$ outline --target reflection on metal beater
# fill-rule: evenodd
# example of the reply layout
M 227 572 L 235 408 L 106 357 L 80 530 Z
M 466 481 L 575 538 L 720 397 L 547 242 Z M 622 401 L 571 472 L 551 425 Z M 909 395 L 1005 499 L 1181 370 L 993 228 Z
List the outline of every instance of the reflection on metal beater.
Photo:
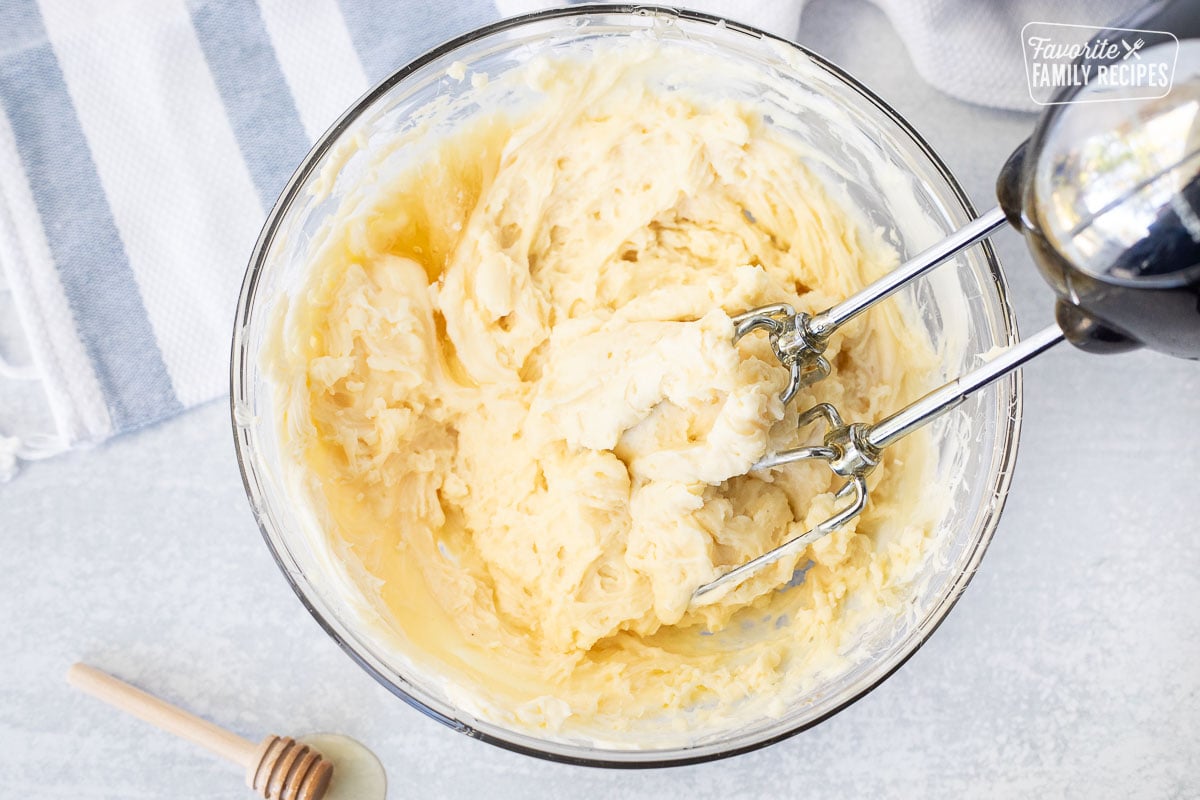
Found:
M 783 365 L 789 368 L 790 376 L 788 385 L 781 394 L 783 405 L 789 403 L 803 385 L 823 379 L 829 375 L 830 365 L 823 356 L 824 342 L 811 336 L 807 326 L 809 318 L 807 314 L 796 312 L 790 305 L 781 303 L 757 308 L 731 318 L 735 327 L 735 343 L 750 332 L 759 329 L 766 330 L 774 354 Z

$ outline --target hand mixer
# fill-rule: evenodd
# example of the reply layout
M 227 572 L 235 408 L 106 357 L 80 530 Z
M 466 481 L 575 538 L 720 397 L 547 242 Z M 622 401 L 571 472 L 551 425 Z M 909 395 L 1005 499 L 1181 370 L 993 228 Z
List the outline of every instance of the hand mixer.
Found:
M 1156 3 L 1093 39 L 1120 40 L 1128 28 L 1170 32 L 1179 38 L 1174 87 L 1162 98 L 1135 99 L 1094 83 L 1059 90 L 1029 137 L 1006 162 L 997 181 L 998 206 L 839 304 L 812 316 L 782 303 L 753 309 L 734 318 L 736 340 L 757 330 L 766 331 L 774 354 L 791 374 L 781 399 L 789 403 L 802 386 L 827 376 L 832 368 L 822 354 L 837 328 L 1008 223 L 1024 236 L 1035 262 L 1056 294 L 1055 323 L 1014 345 L 979 368 L 942 386 L 876 424 L 846 423 L 836 408 L 825 402 L 800 414 L 800 428 L 822 420 L 828 428 L 821 443 L 770 454 L 751 467 L 759 471 L 805 460 L 823 461 L 844 481 L 835 498 L 845 504 L 829 518 L 803 534 L 697 588 L 693 603 L 723 587 L 730 588 L 770 565 L 792 555 L 860 514 L 870 500 L 866 479 L 879 462 L 885 448 L 1064 339 L 1088 353 L 1116 353 L 1144 346 L 1179 358 L 1200 359 L 1200 1 L 1170 0 Z M 1177 46 L 1172 39 L 1142 51 L 1146 58 Z

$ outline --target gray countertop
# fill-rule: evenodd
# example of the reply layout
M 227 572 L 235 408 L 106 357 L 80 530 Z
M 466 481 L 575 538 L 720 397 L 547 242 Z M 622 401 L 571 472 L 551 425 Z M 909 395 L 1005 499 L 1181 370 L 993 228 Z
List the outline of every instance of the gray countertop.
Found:
M 0 604 L 0 798 L 249 798 L 235 769 L 68 689 L 63 676 L 71 661 L 86 659 L 246 735 L 339 731 L 359 738 L 379 755 L 389 774 L 390 797 L 686 797 L 692 800 L 801 793 L 813 797 L 1200 797 L 1200 490 L 1200 367 L 1147 353 L 1094 358 L 1063 347 L 1026 367 L 1025 425 L 1011 498 L 983 567 L 945 624 L 908 664 L 868 696 L 816 728 L 765 750 L 712 764 L 637 773 L 550 764 L 474 741 L 431 721 L 390 695 L 340 652 L 296 600 L 264 547 L 242 492 L 224 403 L 216 402 L 103 446 L 28 466 L 11 484 L 0 486 L 3 581 Z M 922 83 L 882 14 L 860 1 L 815 3 L 805 14 L 799 39 L 851 71 L 913 122 L 940 152 L 980 207 L 990 206 L 993 177 L 1011 148 L 1027 134 L 1033 118 L 970 106 L 940 95 Z M 1050 318 L 1050 298 L 1013 233 L 996 239 L 1023 330 L 1033 331 Z

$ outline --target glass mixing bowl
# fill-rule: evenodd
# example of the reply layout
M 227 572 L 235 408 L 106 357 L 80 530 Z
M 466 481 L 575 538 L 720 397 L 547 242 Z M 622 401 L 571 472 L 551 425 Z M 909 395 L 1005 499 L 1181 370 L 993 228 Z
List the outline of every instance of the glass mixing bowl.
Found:
M 273 555 L 306 608 L 347 653 L 392 692 L 426 714 L 470 736 L 543 758 L 593 765 L 658 766 L 720 758 L 771 743 L 815 724 L 867 693 L 905 662 L 939 625 L 976 571 L 997 523 L 1011 476 L 1020 420 L 1020 383 L 1016 374 L 979 393 L 934 424 L 939 480 L 951 494 L 924 569 L 911 586 L 906 612 L 862 633 L 854 665 L 794 700 L 784 714 L 706 731 L 684 747 L 654 748 L 632 739 L 602 746 L 502 727 L 465 711 L 429 677 L 405 665 L 367 636 L 356 602 L 332 573 L 340 569 L 324 547 L 315 516 L 287 487 L 278 428 L 280 413 L 259 359 L 278 301 L 302 280 L 310 245 L 345 193 L 364 173 L 343 143 L 378 144 L 411 127 L 432 101 L 449 110 L 429 132 L 433 137 L 468 118 L 491 88 L 480 81 L 453 80 L 446 75 L 457 61 L 470 72 L 494 78 L 540 54 L 582 51 L 615 37 L 640 37 L 716 55 L 739 70 L 696 76 L 696 89 L 708 97 L 753 97 L 768 110 L 768 120 L 811 146 L 810 168 L 825 176 L 907 258 L 974 217 L 974 211 L 950 172 L 916 131 L 865 87 L 814 53 L 751 28 L 698 13 L 636 6 L 574 6 L 503 21 L 458 38 L 403 67 L 365 95 L 332 126 L 303 161 L 270 214 L 256 246 L 241 291 L 232 346 L 232 414 L 237 453 L 250 503 Z M 903 302 L 937 347 L 945 376 L 956 376 L 977 362 L 977 354 L 1017 341 L 1001 268 L 985 242 L 887 302 Z

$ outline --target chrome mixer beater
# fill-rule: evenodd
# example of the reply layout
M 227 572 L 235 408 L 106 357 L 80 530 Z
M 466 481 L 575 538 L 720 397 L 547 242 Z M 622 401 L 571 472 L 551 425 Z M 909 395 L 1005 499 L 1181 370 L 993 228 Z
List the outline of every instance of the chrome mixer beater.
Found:
M 844 481 L 835 498 L 844 504 L 831 517 L 805 533 L 697 588 L 692 602 L 714 599 L 717 590 L 734 586 L 773 563 L 790 556 L 859 515 L 870 500 L 866 478 L 879 463 L 883 449 L 965 400 L 968 396 L 1064 340 L 1089 353 L 1116 353 L 1144 346 L 1179 358 L 1200 359 L 1200 1 L 1171 0 L 1154 4 L 1120 26 L 1171 32 L 1180 39 L 1174 85 L 1165 97 L 1132 100 L 1094 83 L 1062 90 L 1040 118 L 1031 137 L 1014 152 L 1001 171 L 996 187 L 1000 205 L 837 305 L 812 316 L 782 304 L 753 309 L 734 318 L 736 340 L 758 330 L 767 332 L 774 354 L 791 373 L 782 400 L 789 403 L 801 387 L 826 377 L 832 368 L 822 353 L 836 329 L 1008 222 L 1024 236 L 1035 263 L 1056 294 L 1056 323 L 1021 341 L 969 374 L 959 377 L 877 423 L 845 422 L 836 408 L 825 402 L 800 414 L 799 427 L 822 421 L 827 428 L 821 443 L 770 454 L 751 468 L 765 470 L 804 460 L 825 462 Z

